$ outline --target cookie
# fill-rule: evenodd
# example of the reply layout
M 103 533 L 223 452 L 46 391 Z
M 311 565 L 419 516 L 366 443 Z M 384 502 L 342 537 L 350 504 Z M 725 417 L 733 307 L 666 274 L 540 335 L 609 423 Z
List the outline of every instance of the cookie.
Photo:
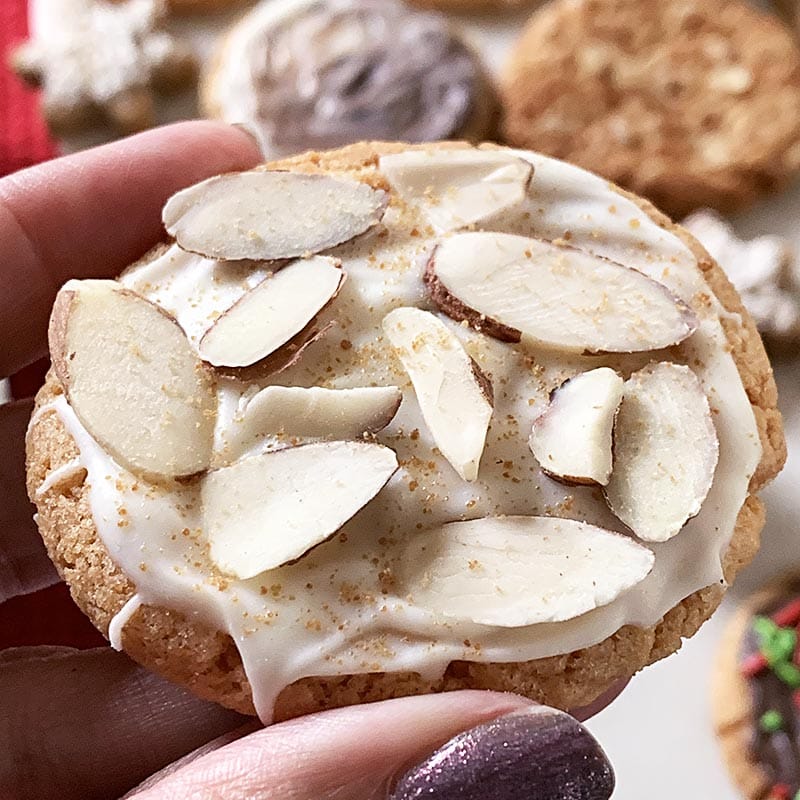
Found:
M 678 218 L 699 207 L 709 207 L 725 212 L 743 208 L 762 195 L 784 188 L 800 167 L 800 54 L 794 39 L 778 19 L 737 0 L 668 0 L 654 4 L 645 0 L 557 0 L 536 11 L 513 50 L 501 81 L 504 138 L 513 145 L 534 148 L 593 170 L 653 201 L 660 209 Z
M 446 12 L 497 12 L 516 11 L 534 5 L 542 0 L 409 0 L 410 4 L 417 7 L 428 9 L 434 9 Z
M 773 0 L 772 4 L 778 12 L 796 33 L 800 28 L 800 7 L 797 0 Z
M 747 241 L 739 239 L 728 222 L 710 210 L 700 210 L 684 220 L 681 224 L 693 234 L 723 268 L 734 285 L 764 338 L 775 348 L 790 347 L 800 342 L 800 267 L 790 243 L 776 236 L 766 235 Z
M 793 800 L 800 792 L 800 753 L 797 746 L 797 733 L 799 725 L 800 675 L 797 635 L 800 622 L 800 578 L 788 576 L 774 582 L 747 600 L 730 623 L 723 640 L 715 673 L 713 691 L 713 710 L 716 729 L 727 765 L 734 780 L 748 800 Z
M 366 139 L 421 141 L 492 138 L 498 108 L 493 88 L 477 55 L 444 16 L 411 10 L 395 0 L 264 0 L 252 10 L 226 35 L 201 82 L 201 104 L 208 116 L 231 122 L 247 122 L 258 131 L 265 151 L 275 157 L 312 149 L 334 147 Z
M 110 123 L 121 133 L 134 132 L 155 125 L 154 93 L 171 91 L 183 87 L 195 77 L 195 62 L 192 53 L 164 29 L 165 7 L 157 0 L 33 0 L 30 4 L 30 39 L 12 54 L 11 64 L 17 74 L 27 82 L 42 89 L 42 109 L 48 124 L 54 132 L 63 134 L 103 121 Z
M 173 197 L 164 208 L 165 227 L 175 237 L 126 271 L 119 282 L 71 281 L 58 295 L 50 327 L 53 368 L 39 396 L 28 434 L 28 487 L 45 545 L 80 606 L 117 648 L 202 696 L 268 721 L 388 697 L 469 687 L 514 691 L 562 709 L 587 704 L 614 683 L 676 650 L 717 607 L 725 586 L 756 551 L 764 512 L 756 493 L 779 469 L 786 455 L 772 374 L 757 332 L 729 282 L 694 240 L 647 204 L 582 170 L 542 155 L 487 146 L 364 143 L 329 152 L 314 152 L 204 182 Z

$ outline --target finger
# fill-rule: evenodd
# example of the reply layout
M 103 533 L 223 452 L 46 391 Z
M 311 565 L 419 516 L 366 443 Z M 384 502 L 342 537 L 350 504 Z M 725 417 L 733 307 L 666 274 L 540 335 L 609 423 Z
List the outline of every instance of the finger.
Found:
M 200 800 L 223 797 L 227 800 L 388 800 L 434 797 L 444 800 L 510 800 L 527 796 L 543 800 L 607 800 L 613 789 L 613 773 L 599 745 L 577 721 L 567 714 L 533 704 L 518 696 L 468 691 L 406 698 L 326 712 L 265 729 L 205 755 L 133 795 L 131 800 Z
M 17 800 L 38 800 L 45 797 L 57 797 L 61 800 L 106 800 L 120 796 L 149 775 L 213 738 L 241 726 L 248 719 L 199 698 L 139 667 L 122 654 L 106 648 L 84 651 L 67 648 L 23 648 L 0 653 L 0 797 L 13 797 Z
M 0 339 L 5 343 L 0 353 L 0 377 L 8 375 L 44 353 L 46 322 L 57 288 L 70 277 L 112 277 L 161 238 L 160 213 L 165 200 L 177 190 L 212 175 L 253 166 L 261 160 L 255 140 L 239 128 L 208 121 L 194 121 L 152 130 L 108 145 L 42 164 L 0 179 Z
M 15 596 L 33 592 L 57 582 L 59 578 L 47 555 L 33 519 L 34 508 L 27 496 L 25 485 L 25 434 L 33 405 L 31 400 L 8 403 L 0 406 L 0 446 L 4 455 L 0 459 L 0 603 Z
M 589 705 L 570 710 L 571 715 L 580 721 L 586 721 L 603 710 L 615 700 L 623 691 L 630 681 L 630 678 L 625 678 L 617 681 L 607 690 Z

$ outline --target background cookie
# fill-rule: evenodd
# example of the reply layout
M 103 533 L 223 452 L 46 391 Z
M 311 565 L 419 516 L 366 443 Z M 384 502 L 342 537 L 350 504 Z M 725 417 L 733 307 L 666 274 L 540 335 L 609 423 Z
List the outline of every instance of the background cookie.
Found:
M 794 347 L 800 340 L 800 265 L 789 242 L 777 236 L 765 235 L 746 241 L 738 238 L 731 225 L 718 215 L 708 209 L 695 212 L 680 223 L 694 235 L 722 267 L 740 294 L 745 306 L 753 317 L 761 334 L 772 347 L 785 349 Z
M 783 17 L 796 33 L 800 32 L 800 4 L 795 0 L 772 0 L 772 3 Z
M 201 104 L 207 115 L 231 122 L 248 122 L 260 131 L 266 151 L 276 156 L 307 150 L 338 146 L 365 139 L 428 141 L 457 138 L 476 140 L 492 137 L 497 107 L 494 91 L 477 54 L 442 15 L 412 11 L 394 0 L 356 0 L 338 5 L 314 0 L 265 0 L 246 14 L 224 39 L 201 81 Z
M 31 39 L 12 54 L 12 65 L 19 76 L 32 85 L 41 87 L 43 112 L 52 131 L 62 133 L 81 128 L 101 120 L 107 120 L 122 133 L 134 132 L 155 125 L 153 92 L 174 90 L 191 81 L 195 74 L 195 61 L 190 51 L 164 30 L 165 8 L 158 0 L 122 0 L 115 2 L 100 0 L 31 0 L 30 15 Z
M 578 3 L 558 0 L 536 11 L 514 49 L 503 76 L 504 136 L 510 143 L 542 151 L 596 171 L 646 197 L 675 217 L 704 205 L 724 211 L 741 208 L 763 194 L 783 187 L 800 167 L 800 57 L 793 37 L 777 19 L 737 0 L 665 0 L 656 4 L 643 0 L 588 0 Z
M 85 470 L 73 462 L 77 446 L 57 414 L 45 411 L 34 418 L 29 435 L 29 491 L 39 507 L 39 525 L 51 556 L 70 585 L 76 601 L 103 632 L 124 606 L 130 611 L 121 635 L 125 650 L 136 659 L 176 681 L 188 684 L 199 694 L 249 713 L 253 712 L 253 699 L 237 648 L 229 636 L 194 621 L 180 613 L 157 606 L 129 606 L 135 586 L 115 564 L 98 536 L 91 508 Z M 479 663 L 453 660 L 441 678 L 426 678 L 413 671 L 304 678 L 291 684 L 280 694 L 274 716 L 279 719 L 329 707 L 413 693 L 469 687 L 517 691 L 547 703 L 569 708 L 588 702 L 615 681 L 678 649 L 682 637 L 692 635 L 718 604 L 723 592 L 718 584 L 694 592 L 668 612 L 660 622 L 648 628 L 625 626 L 596 645 L 558 656 L 517 663 Z M 727 337 L 752 405 L 763 447 L 763 454 L 750 483 L 750 492 L 755 492 L 778 470 L 785 454 L 770 368 L 755 329 L 720 270 L 687 238 L 702 266 L 708 285 L 728 310 L 742 314 L 743 325 L 727 322 Z M 272 165 L 307 172 L 342 171 L 380 185 L 376 165 L 379 154 L 406 150 L 404 145 L 361 145 L 329 153 L 312 153 Z M 764 514 L 759 500 L 751 493 L 738 513 L 734 534 L 723 560 L 724 576 L 729 582 L 756 551 Z M 52 374 L 38 399 L 40 408 L 63 391 Z M 659 223 L 684 236 L 646 203 L 641 208 Z M 158 258 L 163 252 L 155 252 L 147 258 Z
M 715 726 L 730 773 L 748 800 L 794 800 L 800 790 L 800 752 L 796 743 L 800 726 L 800 671 L 797 652 L 797 627 L 800 622 L 800 578 L 792 576 L 777 580 L 747 600 L 730 623 L 722 643 L 713 684 L 713 709 Z
M 463 11 L 494 11 L 499 12 L 514 11 L 543 2 L 543 0 L 408 0 L 409 4 L 421 8 L 433 9 L 458 12 Z

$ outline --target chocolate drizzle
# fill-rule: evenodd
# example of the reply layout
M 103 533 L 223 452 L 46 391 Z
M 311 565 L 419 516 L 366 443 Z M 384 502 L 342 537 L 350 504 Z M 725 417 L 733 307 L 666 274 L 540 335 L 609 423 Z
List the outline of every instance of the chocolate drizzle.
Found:
M 435 14 L 411 12 L 391 0 L 317 2 L 266 30 L 247 55 L 255 87 L 258 121 L 267 128 L 269 141 L 278 151 L 293 152 L 309 148 L 327 148 L 368 139 L 386 140 L 427 141 L 450 138 L 461 133 L 471 120 L 481 80 L 479 63 L 467 47 L 450 29 L 446 20 Z
M 788 624 L 778 616 L 793 601 L 800 599 L 800 584 L 792 585 L 792 592 L 760 608 L 751 620 L 742 642 L 740 661 L 742 671 L 746 676 L 751 693 L 753 724 L 751 744 L 751 757 L 764 771 L 773 787 L 768 797 L 793 799 L 800 791 L 800 711 L 798 689 L 782 678 L 763 636 L 759 633 L 757 620 L 767 618 L 779 619 L 782 630 L 793 631 L 797 621 Z

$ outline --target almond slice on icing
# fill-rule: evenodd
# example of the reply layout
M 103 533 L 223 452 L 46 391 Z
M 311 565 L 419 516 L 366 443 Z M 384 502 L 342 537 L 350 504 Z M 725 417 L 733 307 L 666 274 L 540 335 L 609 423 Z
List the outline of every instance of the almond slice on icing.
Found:
M 323 442 L 279 450 L 244 459 L 233 465 L 209 472 L 205 477 L 202 486 L 204 528 L 209 541 L 211 558 L 223 572 L 247 579 L 298 558 L 333 535 L 383 488 L 399 466 L 393 450 L 378 444 L 363 442 Z
M 643 580 L 653 568 L 653 552 L 626 536 L 579 521 L 550 517 L 510 516 L 449 523 L 435 529 L 414 535 L 403 552 L 398 577 L 402 593 L 414 604 L 451 617 L 480 624 L 511 628 L 572 619 L 611 602 Z
M 249 366 L 262 360 L 286 344 L 307 327 L 317 314 L 336 297 L 346 277 L 335 259 L 321 255 L 293 262 L 270 276 L 250 290 L 218 318 L 200 340 L 198 351 L 203 359 L 214 366 L 235 368 Z
M 692 310 L 661 284 L 635 270 L 579 250 L 528 237 L 488 232 L 472 232 L 453 235 L 438 246 L 429 260 L 425 278 L 431 298 L 443 312 L 505 342 L 527 342 L 564 351 L 589 353 L 649 351 L 683 342 L 699 324 Z
M 257 170 L 216 176 L 174 194 L 164 206 L 162 217 L 167 231 L 174 236 L 180 248 L 210 258 L 229 260 L 278 260 L 310 255 L 349 241 L 362 234 L 381 220 L 388 202 L 386 193 L 361 182 L 344 178 L 279 171 Z
M 474 481 L 477 477 L 493 407 L 491 384 L 466 352 L 458 338 L 433 314 L 416 308 L 404 307 L 390 312 L 383 320 L 383 329 L 412 381 L 423 417 L 438 447 L 444 456 L 464 480 Z
M 602 367 L 578 375 L 566 381 L 552 393 L 549 406 L 534 422 L 529 441 L 530 448 L 545 473 L 556 479 L 569 484 L 585 484 L 606 485 L 612 470 L 612 435 L 615 417 L 623 394 L 624 380 L 613 369 Z
M 530 162 L 503 151 L 462 149 L 429 151 L 414 150 L 383 156 L 380 160 L 380 168 L 394 190 L 406 203 L 421 202 L 424 215 L 439 233 L 447 232 L 485 221 L 522 203 L 527 194 L 534 170 Z
M 707 398 L 698 379 L 689 367 L 664 362 L 648 366 L 632 375 L 626 383 L 614 430 L 614 467 L 605 493 L 612 512 L 642 540 L 662 543 L 678 534 L 688 520 L 698 514 L 712 484 L 718 458 L 719 444 Z
M 232 425 L 225 455 L 227 459 L 233 460 L 242 456 L 262 438 L 275 435 L 304 438 L 319 438 L 343 440 L 356 440 L 367 434 L 375 433 L 386 427 L 396 414 L 402 400 L 402 392 L 396 387 L 369 387 L 346 389 L 338 389 L 268 386 L 256 394 L 247 404 L 241 418 Z
M 199 360 L 185 334 L 173 318 L 156 305 L 110 280 L 69 281 L 57 295 L 50 322 L 49 343 L 54 368 L 73 410 L 90 434 L 122 465 L 135 472 L 159 478 L 173 478 L 191 475 L 207 468 L 211 454 L 216 406 L 216 395 L 211 374 Z

